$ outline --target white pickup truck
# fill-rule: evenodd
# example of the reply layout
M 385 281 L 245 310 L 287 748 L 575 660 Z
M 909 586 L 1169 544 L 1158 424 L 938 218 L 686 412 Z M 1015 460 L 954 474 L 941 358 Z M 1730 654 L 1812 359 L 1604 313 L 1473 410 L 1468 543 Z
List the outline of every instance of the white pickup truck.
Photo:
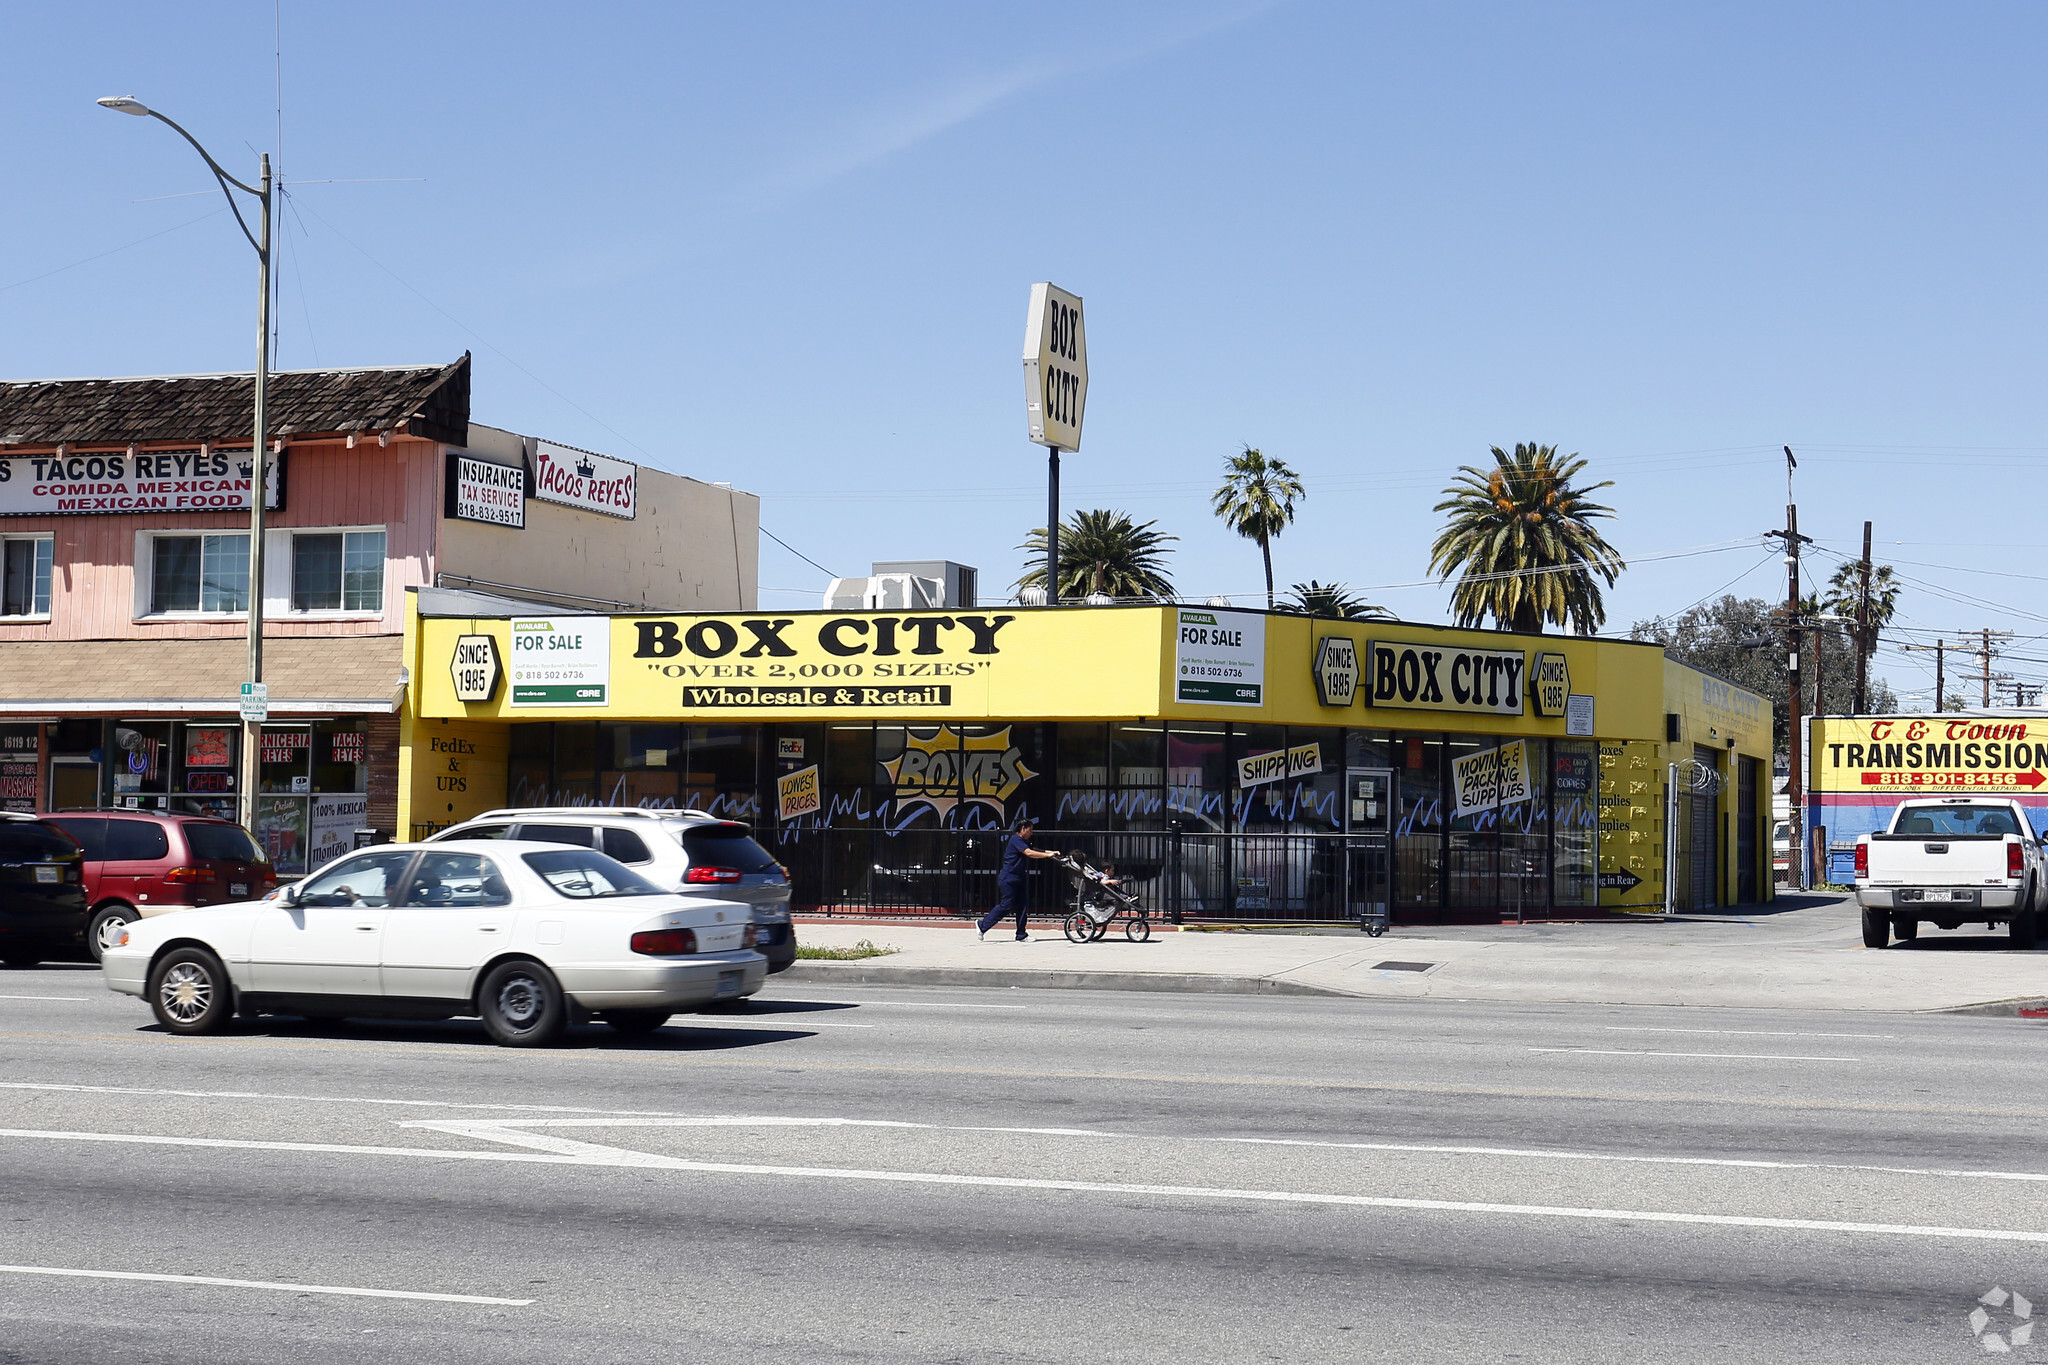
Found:
M 1887 832 L 1860 837 L 1855 848 L 1855 879 L 1865 947 L 1884 948 L 1894 932 L 1901 941 L 1913 941 L 1923 920 L 1950 931 L 1965 923 L 2006 924 L 2012 947 L 2033 948 L 2036 938 L 2037 899 L 2045 883 L 2042 844 L 2032 833 L 2024 807 L 2011 800 L 1967 797 L 1909 800 L 1899 805 Z

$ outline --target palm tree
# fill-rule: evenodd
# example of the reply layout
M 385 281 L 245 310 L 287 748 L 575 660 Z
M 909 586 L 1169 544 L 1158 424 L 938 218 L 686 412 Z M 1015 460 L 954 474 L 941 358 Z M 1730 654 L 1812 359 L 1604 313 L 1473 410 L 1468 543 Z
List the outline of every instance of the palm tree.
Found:
M 1224 482 L 1212 496 L 1212 509 L 1232 530 L 1258 544 L 1263 558 L 1269 611 L 1275 608 L 1273 571 L 1269 541 L 1294 522 L 1296 500 L 1306 497 L 1301 479 L 1280 460 L 1266 458 L 1261 451 L 1246 444 L 1241 454 L 1226 461 Z
M 1879 632 L 1889 624 L 1895 612 L 1900 586 L 1891 565 L 1876 565 L 1871 572 L 1867 625 L 1863 631 L 1851 626 L 1847 632 L 1866 658 L 1875 652 Z M 1855 620 L 1862 602 L 1861 560 L 1844 562 L 1835 572 L 1819 605 L 1829 613 Z
M 1342 583 L 1323 584 L 1313 579 L 1306 584 L 1298 583 L 1291 586 L 1291 598 L 1279 609 L 1314 616 L 1341 619 L 1395 619 L 1386 610 L 1354 594 Z
M 1451 513 L 1449 523 L 1433 542 L 1430 569 L 1447 580 L 1459 574 L 1451 599 L 1457 625 L 1474 626 L 1490 615 L 1498 628 L 1541 634 L 1545 621 L 1589 634 L 1604 624 L 1605 610 L 1596 576 L 1611 587 L 1626 564 L 1589 523 L 1613 515 L 1612 509 L 1588 500 L 1589 493 L 1612 485 L 1608 481 L 1581 488 L 1571 482 L 1587 464 L 1575 454 L 1560 458 L 1555 447 L 1518 443 L 1512 455 L 1493 446 L 1494 468 L 1464 467 L 1434 511 Z
M 1124 512 L 1101 509 L 1075 512 L 1061 529 L 1059 581 L 1060 595 L 1104 594 L 1120 598 L 1167 598 L 1174 590 L 1163 566 L 1168 544 L 1178 537 L 1154 531 L 1155 521 L 1137 524 Z M 1034 528 L 1019 549 L 1035 552 L 1037 562 L 1016 581 L 1015 588 L 1045 586 L 1046 529 Z

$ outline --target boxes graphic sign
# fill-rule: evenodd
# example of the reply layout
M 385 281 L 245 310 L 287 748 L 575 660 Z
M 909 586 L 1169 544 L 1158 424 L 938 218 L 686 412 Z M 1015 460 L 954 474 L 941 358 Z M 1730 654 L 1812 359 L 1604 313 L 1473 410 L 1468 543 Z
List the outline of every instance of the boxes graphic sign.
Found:
M 597 617 L 514 618 L 511 622 L 511 705 L 516 706 L 606 706 L 609 698 L 610 664 L 610 618 Z
M 1265 618 L 1261 614 L 1217 609 L 1176 608 L 1175 701 L 1257 707 L 1264 704 Z

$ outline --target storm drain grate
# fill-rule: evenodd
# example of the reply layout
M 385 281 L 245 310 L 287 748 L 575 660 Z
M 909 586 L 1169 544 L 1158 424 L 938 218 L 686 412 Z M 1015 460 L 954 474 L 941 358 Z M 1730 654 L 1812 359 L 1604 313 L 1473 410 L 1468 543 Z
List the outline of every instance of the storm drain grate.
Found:
M 1374 965 L 1372 970 L 1381 971 L 1425 972 L 1437 964 L 1424 962 L 1383 961 Z

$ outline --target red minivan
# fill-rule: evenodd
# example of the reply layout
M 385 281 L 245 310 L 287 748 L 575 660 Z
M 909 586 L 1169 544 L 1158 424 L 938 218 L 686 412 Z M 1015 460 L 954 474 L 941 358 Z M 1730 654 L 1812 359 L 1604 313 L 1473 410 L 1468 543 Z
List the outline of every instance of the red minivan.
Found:
M 84 849 L 85 892 L 92 911 L 85 941 L 97 961 L 116 929 L 127 923 L 173 909 L 259 899 L 278 883 L 275 870 L 243 827 L 210 817 L 127 810 L 93 812 L 66 811 L 41 817 L 71 835 Z

